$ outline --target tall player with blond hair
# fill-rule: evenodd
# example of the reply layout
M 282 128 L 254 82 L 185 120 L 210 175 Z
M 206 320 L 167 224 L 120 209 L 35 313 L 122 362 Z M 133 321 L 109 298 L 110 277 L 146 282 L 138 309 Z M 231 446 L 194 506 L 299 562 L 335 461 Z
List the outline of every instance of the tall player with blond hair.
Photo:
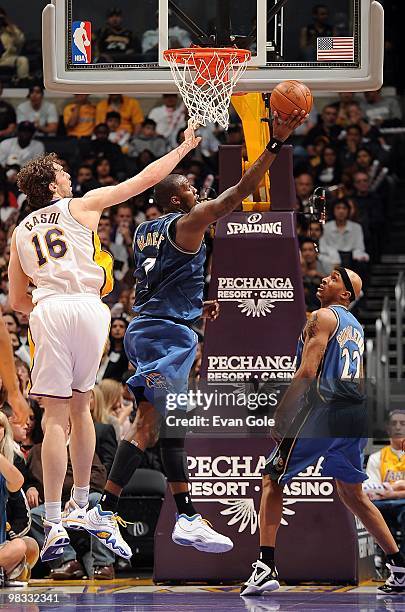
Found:
M 70 419 L 70 454 L 74 475 L 73 508 L 87 508 L 91 465 L 95 449 L 95 433 L 90 411 L 90 397 L 109 330 L 110 312 L 100 299 L 112 290 L 113 283 L 111 254 L 101 250 L 97 231 L 99 220 L 104 209 L 123 202 L 153 186 L 169 174 L 184 156 L 200 143 L 190 122 L 185 134 L 185 142 L 162 158 L 151 164 L 139 174 L 117 185 L 92 190 L 81 198 L 72 198 L 71 180 L 53 154 L 34 159 L 21 169 L 18 178 L 19 189 L 27 195 L 31 212 L 19 225 L 13 234 L 9 268 L 10 302 L 13 309 L 30 315 L 29 330 L 31 357 L 31 394 L 43 397 L 45 434 L 42 449 L 45 503 L 45 540 L 41 553 L 42 561 L 59 558 L 70 539 L 61 521 L 61 493 L 67 465 L 66 437 Z M 109 513 L 107 518 L 111 524 L 109 539 L 114 552 L 128 558 L 132 553 L 119 532 L 116 515 Z M 102 539 L 106 534 L 95 525 L 92 533 Z M 27 292 L 31 281 L 35 287 L 32 296 Z

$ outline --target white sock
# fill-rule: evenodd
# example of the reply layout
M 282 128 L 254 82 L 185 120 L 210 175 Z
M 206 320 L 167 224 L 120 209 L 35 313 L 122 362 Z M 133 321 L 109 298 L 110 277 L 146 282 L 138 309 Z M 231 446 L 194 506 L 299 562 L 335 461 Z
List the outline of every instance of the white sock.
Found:
M 61 501 L 57 502 L 45 502 L 45 520 L 55 523 L 61 523 Z
M 89 486 L 85 487 L 80 487 L 74 486 L 73 489 L 73 493 L 72 495 L 73 499 L 77 505 L 81 508 L 85 507 L 88 503 L 89 491 Z

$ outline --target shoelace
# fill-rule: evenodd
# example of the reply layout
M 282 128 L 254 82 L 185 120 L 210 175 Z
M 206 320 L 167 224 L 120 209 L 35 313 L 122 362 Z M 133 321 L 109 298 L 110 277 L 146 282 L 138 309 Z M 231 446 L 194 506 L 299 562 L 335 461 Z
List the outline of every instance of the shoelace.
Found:
M 201 521 L 207 525 L 212 529 L 213 529 L 213 526 L 207 519 L 201 518 Z

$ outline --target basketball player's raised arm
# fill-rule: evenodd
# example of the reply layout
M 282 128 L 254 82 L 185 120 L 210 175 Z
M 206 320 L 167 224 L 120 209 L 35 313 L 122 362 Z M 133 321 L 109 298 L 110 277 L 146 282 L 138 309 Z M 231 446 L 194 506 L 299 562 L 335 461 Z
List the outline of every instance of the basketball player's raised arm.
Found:
M 307 117 L 304 111 L 300 113 L 297 109 L 284 123 L 279 122 L 276 111 L 272 127 L 272 138 L 264 151 L 236 185 L 228 189 L 215 199 L 207 202 L 199 203 L 186 215 L 180 218 L 176 226 L 176 243 L 179 247 L 189 251 L 194 251 L 198 249 L 205 232 L 210 224 L 229 214 L 239 206 L 241 202 L 256 190 L 262 178 L 269 169 L 276 156 L 281 143 L 285 141 L 297 127 L 303 123 Z M 273 147 L 276 153 L 270 152 Z
M 123 202 L 139 194 L 155 185 L 169 175 L 184 157 L 199 144 L 201 138 L 195 136 L 193 125 L 193 120 L 190 119 L 185 134 L 185 141 L 175 149 L 171 151 L 161 158 L 153 162 L 138 174 L 117 185 L 99 188 L 88 192 L 81 199 L 81 205 L 85 210 L 94 211 L 101 213 L 106 207 L 110 207 Z
M 285 434 L 287 429 L 300 407 L 300 401 L 313 381 L 315 380 L 327 346 L 330 337 L 336 326 L 336 317 L 330 309 L 322 308 L 312 314 L 305 328 L 305 338 L 300 367 L 296 372 L 275 413 L 276 430 L 281 436 Z

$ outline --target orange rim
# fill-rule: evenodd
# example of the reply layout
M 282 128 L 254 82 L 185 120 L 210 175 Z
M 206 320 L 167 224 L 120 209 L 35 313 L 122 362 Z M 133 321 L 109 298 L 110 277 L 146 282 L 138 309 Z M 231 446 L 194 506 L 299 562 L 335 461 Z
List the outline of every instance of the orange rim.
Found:
M 163 51 L 163 56 L 166 61 L 174 61 L 180 64 L 188 64 L 192 67 L 196 59 L 197 60 L 206 60 L 216 56 L 222 59 L 238 64 L 249 61 L 251 57 L 251 53 L 249 50 L 234 48 L 219 48 L 197 47 L 193 47 L 189 48 L 171 49 Z

